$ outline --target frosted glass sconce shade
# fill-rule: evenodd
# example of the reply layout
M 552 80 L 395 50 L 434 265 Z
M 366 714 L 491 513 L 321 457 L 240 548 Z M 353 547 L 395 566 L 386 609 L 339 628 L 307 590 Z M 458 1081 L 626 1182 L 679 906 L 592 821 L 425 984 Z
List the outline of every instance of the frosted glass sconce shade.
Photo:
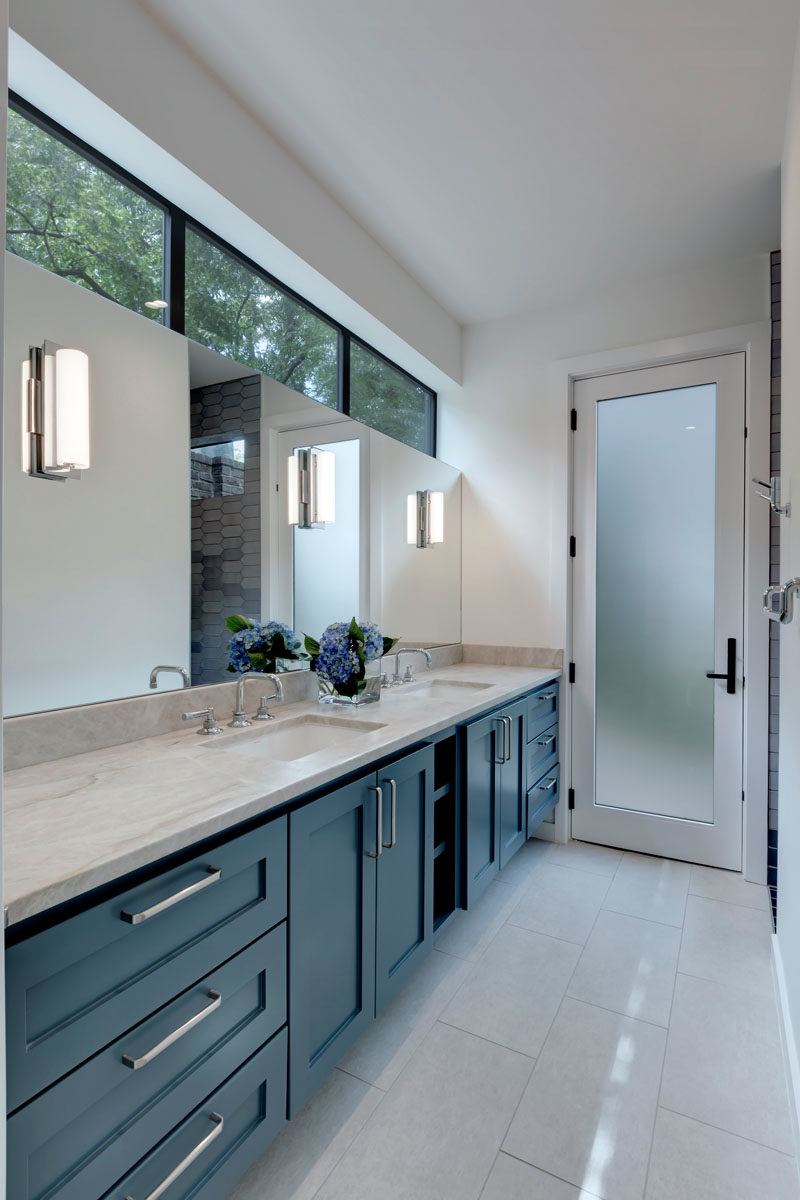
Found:
M 407 543 L 422 548 L 444 542 L 444 492 L 424 490 L 409 494 L 407 498 Z
M 319 524 L 330 524 L 335 522 L 335 456 L 333 452 L 307 448 L 297 450 L 288 460 L 287 494 L 288 498 L 288 522 L 301 528 L 310 528 Z
M 22 469 L 36 478 L 63 479 L 90 468 L 89 390 L 89 357 L 81 350 L 57 347 L 45 342 L 44 347 L 31 347 L 29 358 L 22 366 Z

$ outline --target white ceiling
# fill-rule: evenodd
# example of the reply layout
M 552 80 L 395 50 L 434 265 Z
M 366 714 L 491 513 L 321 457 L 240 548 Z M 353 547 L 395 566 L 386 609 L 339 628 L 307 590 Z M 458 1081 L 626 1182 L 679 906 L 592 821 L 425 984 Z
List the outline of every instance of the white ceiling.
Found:
M 456 319 L 469 323 L 548 306 L 630 280 L 777 248 L 778 239 L 779 166 L 798 13 L 797 0 L 236 0 L 140 0 Z

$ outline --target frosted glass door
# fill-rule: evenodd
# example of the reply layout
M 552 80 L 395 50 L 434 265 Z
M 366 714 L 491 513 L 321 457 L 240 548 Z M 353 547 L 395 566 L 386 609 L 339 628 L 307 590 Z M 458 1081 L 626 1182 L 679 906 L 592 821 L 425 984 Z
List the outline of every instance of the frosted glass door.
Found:
M 744 356 L 737 354 L 577 382 L 574 489 L 577 553 L 573 570 L 575 686 L 572 690 L 574 811 L 573 837 L 735 869 L 741 866 L 742 665 Z M 729 639 L 736 639 L 737 663 L 734 693 L 708 673 L 725 673 Z
M 709 822 L 713 816 L 714 690 L 699 668 L 711 669 L 714 661 L 714 596 L 716 449 L 716 384 L 610 399 L 597 404 L 596 497 L 596 804 Z

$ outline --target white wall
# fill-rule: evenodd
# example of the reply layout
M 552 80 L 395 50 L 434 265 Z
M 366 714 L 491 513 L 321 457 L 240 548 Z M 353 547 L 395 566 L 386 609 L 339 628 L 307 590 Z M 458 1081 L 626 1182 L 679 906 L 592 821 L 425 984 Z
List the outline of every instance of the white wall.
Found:
M 5 1038 L 4 959 L 0 955 L 0 1200 L 5 1200 L 6 1158 L 5 1125 L 6 1102 L 5 1097 Z M 8 7 L 7 0 L 0 0 L 0 88 L 5 96 L 7 88 L 7 43 Z M 5 154 L 0 165 L 0 245 L 5 246 Z M 0 775 L 0 894 L 3 890 L 3 832 L 2 779 Z M 4 507 L 2 481 L 2 461 L 3 429 L 0 421 L 0 552 L 2 548 L 2 520 Z M 3 319 L 4 303 L 5 263 L 0 255 L 0 326 Z M 0 144 L 6 145 L 6 111 L 4 107 L 0 116 Z M 3 345 L 0 341 L 0 379 L 3 374 Z M 0 652 L 0 702 L 2 699 L 2 656 Z M 0 759 L 2 756 L 2 725 L 0 721 Z M 0 586 L 2 585 L 3 569 L 0 565 Z M 2 618 L 0 614 L 0 635 L 2 632 Z
M 460 379 L 460 326 L 225 89 L 169 36 L 135 0 L 11 0 L 10 24 L 17 33 L 228 200 L 257 225 L 248 229 L 255 242 L 244 246 L 224 228 L 217 229 L 282 279 L 435 388 L 441 383 L 408 348 L 453 379 Z M 11 79 L 26 97 L 59 120 L 155 186 L 213 228 L 213 198 L 192 194 L 190 180 L 175 178 L 187 195 L 176 195 L 149 174 L 163 164 L 146 146 L 137 148 L 143 162 L 125 162 L 129 142 L 137 141 L 106 121 L 103 137 L 88 97 L 78 97 L 62 82 L 48 80 L 43 92 L 30 63 Z M 257 250 L 258 226 L 273 236 L 266 262 Z M 360 313 L 347 303 L 348 298 L 362 308 Z M 197 202 L 211 205 L 198 212 Z M 88 118 L 90 128 L 77 127 Z
M 150 669 L 158 663 L 190 665 L 190 532 L 188 359 L 185 339 L 12 255 L 6 255 L 5 481 L 3 674 L 5 715 L 147 692 Z M 87 350 L 90 360 L 92 467 L 78 480 L 54 483 L 35 479 L 21 472 L 20 371 L 29 346 L 46 340 Z
M 789 335 L 782 338 L 781 494 L 792 504 L 792 517 L 781 520 L 781 581 L 800 574 L 800 348 L 795 332 L 800 324 L 800 42 L 798 48 L 788 114 L 782 176 L 782 313 L 782 328 Z M 778 871 L 777 945 L 783 978 L 784 1017 L 797 1038 L 800 1033 L 800 873 L 800 807 L 798 800 L 800 785 L 800 619 L 780 628 L 780 749 L 779 782 L 780 823 Z
M 565 647 L 566 597 L 568 425 L 567 394 L 557 360 L 767 320 L 769 316 L 769 257 L 758 256 L 710 269 L 655 280 L 601 296 L 579 306 L 469 327 L 465 332 L 463 388 L 440 392 L 440 456 L 463 471 L 463 642 Z

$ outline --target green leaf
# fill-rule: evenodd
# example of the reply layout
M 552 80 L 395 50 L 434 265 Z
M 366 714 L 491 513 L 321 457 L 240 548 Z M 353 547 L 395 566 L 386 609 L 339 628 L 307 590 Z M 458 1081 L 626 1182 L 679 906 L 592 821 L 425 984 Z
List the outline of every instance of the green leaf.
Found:
M 348 630 L 350 636 L 360 642 L 364 642 L 364 636 L 355 617 L 353 617 Z
M 226 621 L 226 626 L 232 633 L 236 633 L 248 628 L 252 628 L 254 624 L 252 620 L 238 614 L 235 614 L 228 617 Z
M 390 653 L 399 640 L 399 637 L 383 637 L 383 644 L 382 655 L 386 655 Z
M 318 657 L 320 650 L 320 646 L 318 641 L 309 635 L 304 635 L 304 643 L 306 652 L 313 658 Z

